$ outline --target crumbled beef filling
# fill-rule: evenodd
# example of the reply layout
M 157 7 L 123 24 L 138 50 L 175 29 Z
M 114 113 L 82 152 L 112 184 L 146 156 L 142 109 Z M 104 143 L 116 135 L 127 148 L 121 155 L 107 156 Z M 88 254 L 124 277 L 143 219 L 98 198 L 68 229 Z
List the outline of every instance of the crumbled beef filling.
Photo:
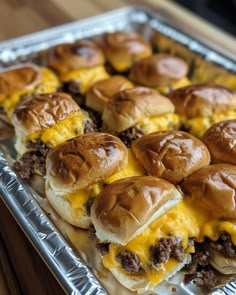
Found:
M 99 251 L 102 256 L 103 256 L 108 253 L 109 253 L 109 247 L 110 243 L 98 243 L 97 242 L 96 247 Z
M 91 197 L 85 202 L 84 206 L 86 210 L 87 215 L 90 216 L 91 214 L 91 208 L 93 203 L 95 199 L 95 197 Z
M 216 241 L 211 241 L 210 239 L 206 239 L 205 241 L 205 245 L 209 248 L 213 249 L 220 252 L 225 256 L 230 257 L 235 257 L 236 255 L 236 247 L 232 242 L 231 236 L 227 233 L 226 232 L 222 232 L 218 240 Z
M 203 286 L 208 289 L 212 289 L 217 285 L 218 281 L 218 279 L 215 271 L 211 265 L 209 263 L 209 251 L 205 248 L 204 243 L 195 243 L 195 251 L 196 252 L 191 255 L 192 258 L 190 263 L 186 266 L 185 267 L 186 274 L 184 279 L 184 283 L 186 284 L 192 281 L 198 285 L 199 286 Z
M 34 174 L 38 174 L 44 176 L 46 173 L 46 156 L 49 150 L 49 147 L 44 143 L 40 140 L 35 140 L 37 141 L 28 141 L 26 145 L 28 149 L 29 148 L 35 149 L 35 151 L 30 151 L 25 153 L 20 159 L 15 162 L 13 166 L 15 170 L 19 175 L 22 179 L 29 180 Z
M 137 255 L 128 251 L 122 251 L 124 252 L 120 252 L 116 257 L 116 259 L 121 265 L 124 270 L 129 273 L 137 273 L 142 271 L 143 270 L 140 265 L 140 261 Z
M 97 128 L 93 121 L 91 119 L 87 119 L 85 122 L 84 127 L 84 133 L 89 133 L 96 132 L 97 130 Z
M 156 267 L 160 267 L 160 264 L 166 262 L 172 257 L 181 262 L 184 258 L 183 248 L 181 244 L 181 239 L 179 238 L 173 237 L 169 237 L 167 238 L 161 238 L 156 245 L 151 247 L 151 249 L 152 265 Z
M 67 82 L 64 82 L 62 88 L 61 86 L 61 91 L 62 91 L 71 95 L 76 102 L 80 105 L 84 102 L 84 98 L 80 92 L 80 83 L 74 80 L 71 80 Z
M 83 108 L 88 114 L 91 119 L 94 123 L 98 131 L 99 130 L 100 130 L 102 126 L 102 121 L 101 114 L 84 105 L 82 105 L 81 108 Z
M 28 180 L 36 173 L 41 175 L 45 175 L 46 174 L 45 163 L 45 156 L 44 156 L 39 152 L 27 152 L 17 161 L 15 162 L 13 166 L 15 170 L 19 175 L 22 179 L 24 179 Z
M 130 147 L 133 141 L 143 136 L 144 134 L 143 130 L 137 127 L 131 127 L 123 131 L 119 134 L 119 137 L 124 143 L 128 148 Z

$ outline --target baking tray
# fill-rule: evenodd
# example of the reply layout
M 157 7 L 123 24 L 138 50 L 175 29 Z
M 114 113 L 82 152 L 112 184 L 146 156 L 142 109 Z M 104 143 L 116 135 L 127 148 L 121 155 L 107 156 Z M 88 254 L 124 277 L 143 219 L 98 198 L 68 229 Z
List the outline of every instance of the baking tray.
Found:
M 12 159 L 15 155 L 12 138 L 0 141 L 0 195 L 20 226 L 57 279 L 67 294 L 107 294 L 106 289 L 110 294 L 115 295 L 115 286 L 112 291 L 113 279 L 108 275 L 97 281 L 98 272 L 92 272 L 87 258 L 80 254 L 73 240 L 79 232 L 62 223 L 47 206 L 44 199 L 35 191 L 18 177 L 11 168 Z M 214 48 L 214 43 L 210 46 L 188 35 L 172 24 L 170 19 L 165 18 L 165 12 L 160 14 L 149 7 L 130 6 L 87 19 L 78 21 L 57 27 L 0 43 L 0 66 L 4 67 L 15 63 L 33 60 L 41 52 L 57 44 L 74 41 L 78 39 L 94 37 L 108 31 L 123 30 L 132 30 L 137 31 L 144 35 L 148 36 L 152 28 L 174 41 L 178 41 L 183 46 L 220 68 L 226 70 L 229 75 L 236 73 L 236 60 L 230 55 L 219 53 Z M 185 286 L 177 280 L 168 285 L 160 286 L 156 294 L 172 294 L 172 291 L 166 292 L 175 285 L 175 295 L 194 294 L 201 294 L 194 284 Z M 230 282 L 210 293 L 215 295 L 226 294 L 236 294 L 236 282 Z M 120 288 L 117 294 L 133 294 Z M 111 279 L 111 284 L 106 283 Z M 71 234 L 69 239 L 67 233 Z

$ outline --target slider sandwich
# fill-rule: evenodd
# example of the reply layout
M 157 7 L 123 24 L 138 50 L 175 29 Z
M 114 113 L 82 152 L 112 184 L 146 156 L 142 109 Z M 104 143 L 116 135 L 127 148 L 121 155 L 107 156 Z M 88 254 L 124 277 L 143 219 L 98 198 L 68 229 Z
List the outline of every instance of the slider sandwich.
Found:
M 236 165 L 236 119 L 232 119 L 230 120 L 225 120 L 217 123 L 212 126 L 205 132 L 203 137 L 203 141 L 206 145 L 211 153 L 212 161 L 215 163 L 225 163 L 232 164 Z
M 142 165 L 144 167 L 148 174 L 162 178 L 174 184 L 180 183 L 187 176 L 210 163 L 210 154 L 204 143 L 190 134 L 182 131 L 175 131 L 160 131 L 146 135 L 134 141 L 131 147 L 134 154 L 137 159 Z
M 16 106 L 20 101 L 24 99 L 29 95 L 33 93 L 44 93 L 56 91 L 56 90 L 60 85 L 59 81 L 56 75 L 49 69 L 41 67 L 31 64 L 22 64 L 20 65 L 0 70 L 0 118 L 6 122 L 11 123 L 11 116 Z
M 192 134 L 200 138 L 202 137 L 204 133 L 209 127 L 215 123 L 228 119 L 236 119 L 236 94 L 230 90 L 220 85 L 209 83 L 205 84 L 200 84 L 192 85 L 180 88 L 175 90 L 170 93 L 169 97 L 172 102 L 175 106 L 176 113 L 180 115 L 182 123 L 182 129 L 188 131 Z
M 99 46 L 95 42 L 87 40 L 80 40 L 76 42 L 71 44 L 61 44 L 53 47 L 49 53 L 48 62 L 50 67 L 56 71 L 64 85 L 64 91 L 69 93 L 76 99 L 81 102 L 80 96 L 85 94 L 87 91 L 96 81 L 108 78 L 109 76 L 104 67 L 105 59 L 103 52 Z
M 121 31 L 115 31 L 117 32 L 108 33 L 104 34 L 103 39 L 103 49 L 107 60 L 112 67 L 116 72 L 125 72 L 130 69 L 130 68 L 135 61 L 148 57 L 152 54 L 152 49 L 150 43 L 144 39 L 141 35 L 135 32 Z
M 16 138 L 15 146 L 18 156 L 18 160 L 15 164 L 15 168 L 19 173 L 22 178 L 29 178 L 35 173 L 42 175 L 45 175 L 45 158 L 48 150 L 69 139 L 87 132 L 94 131 L 94 126 L 92 121 L 88 116 L 86 112 L 82 111 L 73 99 L 68 94 L 57 92 L 59 93 L 45 94 L 37 94 L 32 96 L 18 104 L 12 117 L 12 122 L 15 128 Z
M 114 182 L 109 185 L 97 196 L 92 205 L 91 212 L 91 218 L 95 231 L 98 240 L 97 247 L 101 252 L 103 265 L 110 270 L 117 280 L 127 288 L 133 291 L 142 292 L 153 289 L 164 280 L 167 280 L 181 269 L 185 264 L 189 262 L 190 253 L 194 251 L 191 238 L 197 234 L 196 227 L 196 221 L 189 216 L 187 208 L 183 202 L 181 193 L 177 190 L 175 186 L 165 180 L 151 176 L 138 176 L 125 178 Z
M 110 99 L 104 109 L 102 117 L 104 130 L 107 130 L 119 136 L 124 141 L 127 146 L 130 146 L 133 140 L 149 133 L 161 130 L 165 130 L 178 129 L 179 125 L 179 116 L 174 113 L 174 106 L 168 98 L 160 94 L 155 90 L 150 88 L 138 86 L 133 88 L 124 90 L 117 93 Z
M 236 166 L 227 164 L 214 164 L 202 168 L 186 178 L 180 186 L 185 194 L 185 202 L 191 216 L 196 219 L 199 232 L 195 238 L 198 245 L 198 250 L 193 256 L 192 264 L 188 268 L 193 279 L 197 277 L 201 277 L 204 283 L 209 283 L 211 288 L 214 282 L 214 274 L 209 266 L 210 263 L 216 270 L 222 274 L 236 274 L 236 211 L 235 206 L 236 184 Z M 206 280 L 203 279 L 206 275 Z M 211 281 L 207 282 L 209 278 Z
M 100 191 L 108 184 L 118 179 L 132 175 L 143 175 L 143 170 L 134 160 L 128 150 L 118 137 L 104 133 L 89 133 L 74 138 L 50 150 L 47 156 L 46 163 L 46 182 L 45 191 L 49 202 L 58 214 L 67 222 L 79 227 L 87 229 L 91 225 L 90 215 L 90 211 L 92 203 Z
M 159 53 L 161 54 L 155 54 L 151 56 L 144 59 L 138 61 L 134 63 L 130 70 L 129 79 L 136 84 L 154 88 L 160 92 L 165 95 L 169 94 L 173 90 L 191 84 L 187 76 L 188 70 L 188 66 L 186 62 L 182 59 L 178 57 L 173 56 L 169 54 Z

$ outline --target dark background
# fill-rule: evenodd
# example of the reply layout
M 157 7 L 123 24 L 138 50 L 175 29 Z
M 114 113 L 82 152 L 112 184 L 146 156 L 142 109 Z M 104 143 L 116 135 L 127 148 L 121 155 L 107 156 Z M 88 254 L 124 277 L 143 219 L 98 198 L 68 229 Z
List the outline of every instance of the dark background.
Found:
M 208 21 L 213 23 L 217 26 L 235 36 L 236 36 L 236 0 L 173 0 L 173 2 L 180 4 L 186 8 L 190 9 L 193 12 L 202 17 Z

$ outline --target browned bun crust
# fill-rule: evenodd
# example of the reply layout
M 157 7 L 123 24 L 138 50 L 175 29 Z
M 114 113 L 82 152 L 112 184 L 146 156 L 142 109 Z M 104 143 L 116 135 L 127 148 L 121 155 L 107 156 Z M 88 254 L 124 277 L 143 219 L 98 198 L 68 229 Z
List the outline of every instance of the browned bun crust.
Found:
M 211 154 L 213 162 L 235 164 L 236 166 L 236 118 L 231 120 L 226 120 L 215 124 L 206 131 L 203 137 L 203 141 L 208 148 Z
M 175 106 L 175 109 L 178 114 L 184 115 L 190 118 L 200 116 L 206 117 L 221 112 L 227 112 L 235 110 L 236 106 L 236 94 L 231 91 L 231 90 L 219 85 L 211 83 L 206 83 L 204 84 L 197 84 L 179 88 L 171 92 L 169 97 Z
M 80 40 L 71 44 L 61 44 L 56 46 L 50 51 L 49 56 L 49 66 L 58 72 L 58 73 L 63 74 L 68 72 L 72 70 L 83 68 L 92 67 L 104 64 L 105 58 L 102 50 L 95 42 L 87 40 Z
M 69 113 L 80 110 L 80 108 L 75 102 L 68 94 L 57 92 L 49 94 L 37 94 L 33 95 L 27 99 L 18 104 L 12 117 L 12 122 L 16 129 L 25 134 L 30 134 L 34 132 L 37 132 L 54 125 L 58 122 L 66 118 Z
M 161 131 L 146 135 L 134 141 L 131 147 L 135 156 L 149 174 L 155 176 L 165 179 L 175 184 L 179 183 L 187 176 L 191 174 L 195 171 L 209 164 L 210 162 L 210 155 L 208 149 L 200 140 L 188 133 L 181 131 Z
M 113 67 L 115 69 L 120 72 L 124 71 L 130 68 L 133 63 L 137 60 L 150 56 L 152 54 L 152 50 L 151 46 L 140 34 L 133 32 L 117 31 L 113 33 L 108 33 L 104 35 L 103 42 L 103 46 L 105 54 L 107 59 Z
M 104 123 L 112 130 L 115 131 L 120 132 L 134 125 L 139 121 L 147 117 L 151 117 L 167 113 L 174 113 L 174 107 L 170 100 L 167 97 L 163 96 L 153 89 L 145 87 L 138 86 L 133 88 L 124 90 L 117 93 L 110 99 L 104 110 L 102 118 Z
M 154 54 L 154 55 L 138 61 L 133 64 L 129 77 L 131 81 L 145 86 L 154 87 L 169 85 L 179 80 L 187 75 L 188 70 L 188 66 L 186 62 L 182 59 L 168 54 Z
M 183 192 L 188 195 L 197 202 L 199 202 L 203 204 L 211 210 L 217 213 L 220 217 L 225 218 L 236 218 L 236 208 L 235 204 L 236 186 L 236 166 L 227 164 L 215 164 L 213 165 L 205 166 L 186 178 L 181 185 Z
M 91 220 L 96 230 L 96 234 L 99 239 L 103 241 L 109 241 L 125 245 L 128 241 L 132 239 L 153 221 L 170 208 L 181 200 L 181 194 L 172 184 L 162 179 L 151 176 L 138 176 L 134 177 L 128 177 L 114 182 L 107 186 L 96 198 L 91 209 Z
M 87 93 L 86 97 L 86 101 L 85 104 L 89 107 L 98 112 L 102 113 L 106 104 L 113 95 L 118 92 L 133 87 L 133 84 L 123 76 L 116 75 L 104 80 L 99 81 L 94 84 Z
M 41 73 L 40 68 L 32 64 L 24 64 L 20 65 L 9 68 L 4 69 L 0 71 L 0 103 L 6 96 L 11 95 L 13 91 L 18 90 L 22 90 L 30 88 L 37 84 L 40 81 L 41 77 Z
M 47 173 L 46 178 L 53 190 L 67 193 L 86 188 L 91 185 L 105 179 L 119 171 L 127 165 L 128 155 L 128 150 L 119 138 L 105 133 L 88 133 L 74 138 L 58 146 L 50 151 L 47 156 L 46 163 L 46 169 Z

